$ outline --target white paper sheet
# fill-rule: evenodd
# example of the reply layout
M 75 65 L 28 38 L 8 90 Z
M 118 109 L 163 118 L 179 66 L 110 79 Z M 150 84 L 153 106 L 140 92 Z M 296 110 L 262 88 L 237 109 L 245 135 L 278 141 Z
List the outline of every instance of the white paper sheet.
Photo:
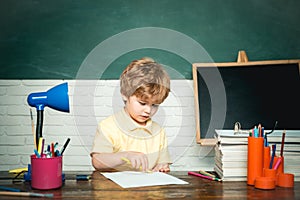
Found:
M 190 184 L 187 182 L 182 180 L 168 174 L 160 172 L 147 173 L 141 172 L 128 171 L 124 171 L 122 172 L 100 173 L 103 175 L 107 178 L 113 181 L 119 185 L 124 188 L 138 187 L 151 186 L 159 185 L 180 184 Z

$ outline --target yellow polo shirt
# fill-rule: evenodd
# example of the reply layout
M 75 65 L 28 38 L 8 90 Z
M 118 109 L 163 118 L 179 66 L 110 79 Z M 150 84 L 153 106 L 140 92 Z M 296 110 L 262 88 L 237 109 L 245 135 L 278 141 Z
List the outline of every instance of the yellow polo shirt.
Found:
M 113 153 L 125 151 L 132 151 L 141 152 L 147 155 L 149 164 L 149 169 L 152 169 L 156 164 L 161 163 L 172 163 L 171 158 L 167 146 L 167 138 L 164 129 L 154 121 L 148 120 L 145 126 L 142 126 L 137 123 L 128 115 L 123 108 L 121 111 L 105 119 L 99 123 L 97 129 L 92 148 L 91 154 L 96 153 Z

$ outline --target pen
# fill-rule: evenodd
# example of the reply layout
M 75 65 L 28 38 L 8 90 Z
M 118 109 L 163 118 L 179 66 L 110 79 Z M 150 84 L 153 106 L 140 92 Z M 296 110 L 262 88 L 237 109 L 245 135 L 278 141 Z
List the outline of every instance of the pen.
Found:
M 191 175 L 203 178 L 207 179 L 221 182 L 222 180 L 218 178 L 214 178 L 209 176 L 207 176 L 194 172 L 190 172 L 192 171 L 188 172 L 188 175 Z
M 60 155 L 62 156 L 64 152 L 70 141 L 70 139 L 69 137 L 63 146 L 61 150 Z

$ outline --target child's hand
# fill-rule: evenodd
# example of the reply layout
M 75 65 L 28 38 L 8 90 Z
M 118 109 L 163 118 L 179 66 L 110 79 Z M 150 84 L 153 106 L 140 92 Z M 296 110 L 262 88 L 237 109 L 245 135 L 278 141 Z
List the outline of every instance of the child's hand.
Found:
M 148 169 L 148 159 L 146 155 L 142 153 L 138 152 L 127 152 L 126 158 L 129 160 L 133 168 L 137 169 L 141 169 L 143 171 L 147 171 Z
M 158 164 L 154 167 L 152 171 L 157 172 L 157 171 L 162 172 L 169 172 L 170 171 L 169 164 L 167 163 L 160 163 Z

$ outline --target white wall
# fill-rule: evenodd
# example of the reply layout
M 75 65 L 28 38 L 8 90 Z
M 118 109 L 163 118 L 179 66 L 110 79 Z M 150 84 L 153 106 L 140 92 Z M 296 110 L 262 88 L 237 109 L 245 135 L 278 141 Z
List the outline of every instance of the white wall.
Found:
M 119 110 L 123 105 L 119 92 L 119 82 L 116 80 L 0 80 L 0 170 L 7 170 L 22 167 L 26 167 L 30 162 L 29 157 L 33 152 L 33 139 L 30 114 L 30 107 L 27 103 L 27 96 L 33 92 L 43 92 L 63 82 L 68 82 L 69 87 L 70 109 L 70 113 L 66 113 L 54 110 L 48 107 L 44 108 L 44 114 L 43 135 L 47 144 L 54 142 L 58 142 L 60 148 L 69 136 L 71 142 L 65 151 L 63 161 L 63 170 L 70 171 L 86 171 L 93 170 L 90 160 L 89 153 L 97 124 L 101 120 Z M 194 102 L 192 80 L 171 80 L 171 93 L 164 103 L 160 106 L 159 110 L 154 119 L 166 128 L 169 144 L 169 148 L 174 162 L 171 167 L 171 170 L 177 171 L 200 170 L 212 170 L 214 163 L 214 154 L 213 147 L 203 147 L 195 143 L 195 125 Z M 35 125 L 36 123 L 36 109 L 32 108 Z

